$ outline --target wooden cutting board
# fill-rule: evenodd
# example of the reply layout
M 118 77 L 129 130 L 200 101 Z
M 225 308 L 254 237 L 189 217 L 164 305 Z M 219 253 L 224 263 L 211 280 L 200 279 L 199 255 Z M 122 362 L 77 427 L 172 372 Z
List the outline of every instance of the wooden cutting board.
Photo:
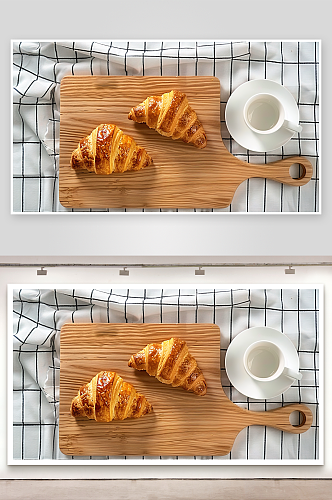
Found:
M 293 186 L 303 186 L 311 179 L 313 170 L 310 162 L 305 157 L 294 157 L 263 165 L 249 164 L 233 156 L 224 146 L 220 131 L 220 80 L 215 77 L 168 77 L 148 76 L 144 77 L 106 76 L 66 76 L 61 80 L 59 196 L 61 204 L 66 207 L 78 208 L 223 208 L 230 204 L 237 188 L 242 182 L 251 177 L 267 178 Z M 106 175 L 98 175 L 85 171 L 74 171 L 70 166 L 71 153 L 77 147 L 79 140 L 90 134 L 93 129 L 101 123 L 115 123 L 127 134 L 132 136 L 138 144 L 146 148 L 153 160 L 153 165 L 137 172 L 129 172 Z M 206 148 L 200 150 L 179 140 L 163 137 L 143 124 L 136 124 L 127 118 L 130 109 L 150 95 L 159 95 L 177 89 L 186 93 L 190 104 L 195 110 L 205 129 L 208 140 Z M 302 177 L 293 180 L 289 173 L 290 166 L 299 163 L 302 167 Z
M 104 456 L 179 455 L 191 456 L 198 455 L 224 455 L 230 452 L 237 434 L 245 427 L 251 425 L 268 425 L 287 432 L 304 433 L 312 424 L 312 415 L 309 409 L 300 403 L 265 412 L 254 412 L 242 409 L 227 398 L 222 387 L 220 377 L 220 329 L 212 324 L 65 324 L 61 330 L 59 443 L 62 453 L 72 455 Z M 125 381 L 132 383 L 138 392 L 142 392 L 153 406 L 153 412 L 138 419 L 102 423 L 82 417 L 76 419 L 70 415 L 71 399 L 76 396 L 80 386 L 88 382 L 101 370 L 117 371 Z M 208 388 L 207 394 L 203 397 L 161 383 L 146 373 L 128 367 L 128 361 L 131 355 L 142 349 L 148 343 L 159 342 L 176 336 L 186 340 L 191 353 L 196 359 L 205 376 Z M 303 417 L 302 426 L 292 426 L 288 420 L 292 411 L 300 411 Z

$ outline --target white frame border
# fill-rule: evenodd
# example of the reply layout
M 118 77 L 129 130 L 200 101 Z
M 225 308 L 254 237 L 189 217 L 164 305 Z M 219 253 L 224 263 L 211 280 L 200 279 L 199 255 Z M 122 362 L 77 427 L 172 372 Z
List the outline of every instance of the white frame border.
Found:
M 203 289 L 220 287 L 225 288 L 240 288 L 259 289 L 263 288 L 278 289 L 319 289 L 319 295 L 319 365 L 319 430 L 319 458 L 315 460 L 268 460 L 264 459 L 250 460 L 237 459 L 225 460 L 195 460 L 191 459 L 171 460 L 116 459 L 100 460 L 63 460 L 57 459 L 51 460 L 47 459 L 43 460 L 13 459 L 13 347 L 12 343 L 13 321 L 13 290 L 19 288 L 26 288 L 47 290 L 55 288 L 106 288 L 111 283 L 97 284 L 85 284 L 79 283 L 75 284 L 51 283 L 43 285 L 42 284 L 7 284 L 7 324 L 8 328 L 7 347 L 7 465 L 62 465 L 67 466 L 84 465 L 93 466 L 97 465 L 110 466 L 116 465 L 125 466 L 134 465 L 161 466 L 167 465 L 176 466 L 187 465 L 212 466 L 247 465 L 277 465 L 282 466 L 297 465 L 324 465 L 325 450 L 324 445 L 324 437 L 325 433 L 324 424 L 324 352 L 324 284 L 271 284 L 267 283 L 263 284 L 237 283 L 233 284 L 225 283 L 204 284 L 196 285 L 192 283 L 188 284 L 184 283 L 180 284 L 169 283 L 165 284 L 152 283 L 148 284 L 115 284 L 120 288 L 128 289 L 157 288 L 188 288 Z

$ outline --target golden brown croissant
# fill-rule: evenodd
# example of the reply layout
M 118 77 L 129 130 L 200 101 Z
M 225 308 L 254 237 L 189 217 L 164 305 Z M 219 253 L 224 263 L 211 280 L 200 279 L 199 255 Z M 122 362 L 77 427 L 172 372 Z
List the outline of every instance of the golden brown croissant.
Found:
M 144 148 L 137 145 L 133 138 L 123 133 L 123 131 L 113 124 L 101 124 L 92 131 L 91 134 L 81 140 L 78 145 L 77 149 L 73 151 L 71 158 L 71 167 L 75 169 L 83 169 L 100 174 L 110 174 L 114 172 L 122 172 L 132 170 L 139 170 L 150 165 L 153 161 Z
M 195 111 L 190 106 L 186 94 L 173 89 L 171 92 L 158 96 L 151 96 L 147 98 L 141 103 L 131 109 L 128 118 L 138 123 L 146 123 L 151 128 L 156 130 L 159 134 L 176 139 L 181 139 L 187 143 L 191 143 L 198 148 L 202 149 L 206 146 L 207 140 L 205 132 L 201 123 L 198 119 Z
M 206 394 L 207 386 L 202 372 L 198 366 L 196 360 L 189 352 L 186 342 L 177 338 L 173 338 L 164 341 L 160 344 L 156 343 L 149 344 L 142 350 L 131 356 L 128 365 L 138 370 L 145 370 L 149 375 L 153 376 L 163 383 L 172 385 L 174 387 L 180 386 L 186 390 L 202 396 Z
M 137 393 L 135 389 L 130 383 L 124 382 L 122 378 L 115 372 L 109 371 L 101 371 L 88 383 L 79 388 L 78 395 L 72 400 L 71 407 L 71 415 L 75 417 L 84 416 L 97 421 L 108 422 L 115 420 L 123 420 L 127 418 L 138 418 L 152 411 L 152 406 L 146 399 L 144 395 Z

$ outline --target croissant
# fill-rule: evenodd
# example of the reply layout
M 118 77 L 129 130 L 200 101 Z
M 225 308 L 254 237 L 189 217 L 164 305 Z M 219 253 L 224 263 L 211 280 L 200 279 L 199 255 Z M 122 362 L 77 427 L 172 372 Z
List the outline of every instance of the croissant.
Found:
M 91 134 L 81 140 L 78 145 L 77 149 L 74 150 L 71 157 L 71 167 L 74 169 L 84 169 L 97 174 L 110 174 L 114 172 L 122 172 L 132 170 L 136 171 L 148 166 L 152 163 L 152 160 L 144 148 L 137 145 L 133 138 L 123 133 L 123 131 L 113 124 L 101 124 L 92 131 Z
M 178 338 L 172 338 L 161 343 L 149 343 L 144 349 L 131 356 L 128 365 L 138 370 L 144 370 L 151 376 L 153 376 L 163 383 L 172 385 L 174 387 L 181 387 L 186 390 L 202 396 L 206 394 L 207 386 L 202 372 L 195 359 L 189 352 L 186 342 Z
M 144 395 L 137 393 L 134 387 L 130 383 L 124 382 L 122 378 L 115 372 L 109 371 L 102 371 L 93 377 L 90 382 L 80 387 L 77 396 L 72 400 L 71 407 L 71 415 L 75 417 L 84 416 L 102 422 L 109 422 L 113 420 L 123 420 L 127 418 L 138 418 L 152 411 L 152 406 L 146 399 Z
M 197 117 L 196 113 L 190 106 L 186 94 L 173 89 L 171 92 L 158 96 L 151 96 L 147 98 L 141 103 L 131 109 L 129 113 L 128 118 L 138 123 L 146 123 L 148 127 L 156 130 L 159 134 L 176 139 L 181 139 L 187 143 L 191 143 L 198 148 L 202 149 L 206 146 L 207 140 L 205 132 L 201 123 Z

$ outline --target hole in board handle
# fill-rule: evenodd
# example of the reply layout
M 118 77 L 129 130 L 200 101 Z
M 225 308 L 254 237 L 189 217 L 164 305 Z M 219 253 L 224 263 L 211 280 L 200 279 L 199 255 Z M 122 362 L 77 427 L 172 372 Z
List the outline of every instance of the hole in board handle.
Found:
M 289 416 L 289 420 L 290 424 L 294 427 L 301 427 L 305 424 L 306 420 L 306 415 L 301 411 L 294 410 Z
M 306 171 L 302 164 L 296 163 L 295 163 L 291 165 L 289 169 L 289 173 L 292 179 L 299 180 L 305 177 Z

